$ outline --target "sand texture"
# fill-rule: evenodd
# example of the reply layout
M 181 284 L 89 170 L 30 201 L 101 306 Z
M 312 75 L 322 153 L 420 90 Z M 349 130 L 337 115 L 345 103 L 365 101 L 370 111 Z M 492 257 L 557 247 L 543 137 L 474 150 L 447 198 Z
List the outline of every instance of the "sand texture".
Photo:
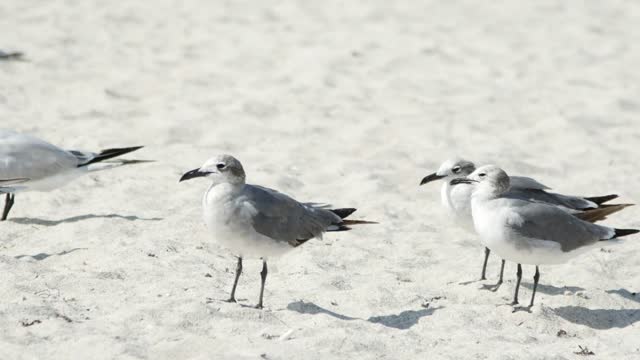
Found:
M 507 282 L 495 293 L 481 289 L 497 280 L 498 258 L 491 257 L 488 281 L 478 282 L 483 250 L 474 235 L 453 226 L 439 203 L 439 183 L 418 187 L 419 181 L 452 154 L 499 165 L 512 175 L 529 175 L 563 193 L 589 195 L 620 194 L 620 202 L 640 201 L 640 3 L 631 1 L 191 1 L 3 0 L 0 4 L 1 50 L 25 52 L 23 61 L 0 60 L 0 126 L 35 135 L 66 148 L 92 150 L 121 146 L 146 145 L 127 157 L 157 161 L 91 174 L 50 193 L 19 193 L 9 221 L 0 223 L 0 359 L 640 359 L 640 236 L 630 236 L 602 250 L 594 250 L 564 265 L 541 267 L 541 284 L 532 313 L 513 312 L 509 304 L 515 281 L 515 265 L 507 264 Z M 235 259 L 209 235 L 201 218 L 201 197 L 208 185 L 204 179 L 178 183 L 180 176 L 218 153 L 231 153 L 243 162 L 249 182 L 275 188 L 298 199 L 360 209 L 352 217 L 381 222 L 312 240 L 271 264 L 263 312 L 248 307 L 258 300 L 260 261 L 247 258 L 238 291 L 240 305 L 223 302 L 232 285 Z M 626 228 L 640 228 L 640 206 L 613 215 L 605 224 Z M 527 302 L 531 292 L 533 267 L 525 266 L 521 301 Z M 580 346 L 588 348 L 596 356 L 579 356 Z

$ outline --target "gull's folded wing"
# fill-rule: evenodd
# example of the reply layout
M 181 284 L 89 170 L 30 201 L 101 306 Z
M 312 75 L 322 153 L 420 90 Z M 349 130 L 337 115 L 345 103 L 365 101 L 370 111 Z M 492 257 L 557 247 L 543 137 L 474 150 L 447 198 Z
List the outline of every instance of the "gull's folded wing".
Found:
M 528 203 L 524 205 L 512 209 L 518 216 L 511 218 L 508 222 L 509 229 L 519 236 L 533 239 L 550 241 L 558 243 L 564 252 L 568 252 L 584 246 L 592 244 L 604 238 L 611 237 L 613 229 L 593 224 L 583 221 L 577 217 L 551 205 L 532 203 Z

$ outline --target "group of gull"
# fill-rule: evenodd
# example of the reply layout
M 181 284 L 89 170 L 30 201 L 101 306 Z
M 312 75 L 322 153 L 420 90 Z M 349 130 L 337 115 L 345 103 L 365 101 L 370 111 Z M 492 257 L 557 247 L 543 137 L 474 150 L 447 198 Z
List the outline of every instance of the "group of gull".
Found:
M 601 246 L 603 242 L 639 232 L 634 229 L 618 229 L 594 224 L 625 208 L 630 204 L 607 204 L 618 195 L 588 197 L 570 196 L 549 192 L 547 187 L 530 178 L 509 176 L 497 166 L 487 165 L 476 168 L 472 162 L 460 159 L 445 161 L 437 172 L 423 178 L 421 185 L 437 180 L 442 180 L 441 201 L 459 225 L 477 234 L 485 249 L 481 280 L 485 279 L 487 260 L 491 251 L 503 258 L 498 283 L 491 289 L 496 290 L 503 281 L 505 260 L 517 263 L 517 279 L 513 303 L 518 305 L 518 292 L 522 274 L 522 264 L 535 265 L 534 285 L 529 308 L 533 305 L 539 278 L 539 265 L 562 263 L 590 249 Z M 263 298 L 268 269 L 267 260 L 281 255 L 326 232 L 350 230 L 352 225 L 377 224 L 371 221 L 346 219 L 357 209 L 351 208 L 333 209 L 313 203 L 300 202 L 273 189 L 246 183 L 246 174 L 240 161 L 230 155 L 219 155 L 208 160 L 199 168 L 184 173 L 180 181 L 206 177 L 211 182 L 202 199 L 204 220 L 215 240 L 237 256 L 235 277 L 228 302 L 236 302 L 236 290 L 243 267 L 243 257 L 262 259 L 261 286 L 257 308 L 263 308 Z M 0 194 L 6 194 L 1 220 L 6 220 L 15 202 L 17 192 L 53 190 L 86 173 L 147 161 L 116 159 L 121 155 L 140 149 L 141 146 L 109 149 L 98 152 L 92 152 L 64 149 L 32 136 L 9 130 L 0 130 Z

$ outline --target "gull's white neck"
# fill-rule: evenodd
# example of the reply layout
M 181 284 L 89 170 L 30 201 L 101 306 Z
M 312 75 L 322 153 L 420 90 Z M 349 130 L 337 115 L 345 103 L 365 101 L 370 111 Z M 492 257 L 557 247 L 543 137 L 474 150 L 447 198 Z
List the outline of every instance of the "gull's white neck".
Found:
M 450 213 L 458 224 L 465 228 L 467 230 L 473 232 L 473 223 L 470 199 L 471 193 L 471 187 L 467 185 L 463 184 L 452 186 L 449 179 L 446 179 L 441 188 L 441 201 L 443 205 Z
M 495 191 L 488 191 L 481 189 L 475 189 L 471 195 L 470 200 L 473 217 L 473 222 L 475 230 L 480 236 L 481 242 L 486 246 L 490 248 L 496 245 L 505 229 L 503 222 L 512 217 L 509 207 L 500 206 L 501 201 L 500 194 Z
M 241 193 L 244 184 L 218 183 L 213 183 L 205 193 L 202 200 L 203 212 L 205 222 L 209 228 L 215 231 L 222 230 L 223 227 L 229 224 L 233 219 L 235 208 L 234 204 Z
M 238 194 L 239 194 L 244 186 L 244 183 L 238 183 L 234 184 L 230 183 L 212 183 L 204 195 L 203 201 L 204 205 L 218 203 L 223 203 L 232 199 Z
M 450 211 L 453 212 L 453 208 L 451 204 L 450 195 L 451 190 L 452 186 L 451 186 L 449 181 L 445 179 L 441 187 L 441 193 L 440 191 L 442 205 Z

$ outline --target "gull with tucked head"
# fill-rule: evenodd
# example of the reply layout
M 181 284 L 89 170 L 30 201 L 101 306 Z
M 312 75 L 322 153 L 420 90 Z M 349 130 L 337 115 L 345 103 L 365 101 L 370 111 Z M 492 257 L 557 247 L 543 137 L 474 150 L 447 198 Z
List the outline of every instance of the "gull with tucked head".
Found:
M 518 305 L 518 291 L 522 274 L 521 264 L 536 265 L 533 290 L 529 310 L 533 305 L 539 277 L 539 265 L 562 263 L 588 250 L 602 246 L 603 242 L 639 232 L 635 229 L 619 229 L 597 225 L 581 219 L 578 214 L 572 214 L 552 205 L 509 196 L 510 179 L 506 172 L 494 165 L 487 165 L 477 169 L 467 177 L 451 180 L 452 186 L 464 184 L 472 187 L 471 201 L 472 215 L 475 228 L 480 237 L 482 243 L 503 258 L 518 263 L 517 280 L 513 303 Z
M 246 177 L 242 164 L 231 155 L 219 155 L 207 161 L 199 168 L 186 172 L 179 181 L 202 177 L 208 178 L 211 182 L 202 200 L 204 219 L 215 240 L 238 256 L 234 282 L 228 302 L 236 302 L 235 293 L 239 278 L 242 272 L 243 257 L 260 257 L 263 261 L 260 295 L 256 308 L 262 308 L 264 288 L 267 275 L 267 259 L 281 255 L 315 237 L 321 237 L 325 231 L 348 231 L 351 225 L 372 223 L 365 221 L 344 219 L 355 212 L 355 208 L 327 209 L 321 208 L 309 203 L 301 203 L 286 195 L 269 188 L 245 183 Z
M 549 192 L 549 188 L 532 178 L 519 176 L 509 176 L 510 186 L 508 190 L 509 196 L 517 198 L 550 204 L 572 213 L 582 212 L 585 219 L 593 222 L 603 220 L 608 215 L 621 210 L 630 204 L 620 204 L 610 205 L 604 203 L 618 197 L 615 195 L 609 195 L 593 197 L 584 197 L 565 195 Z M 470 232 L 475 232 L 471 211 L 471 195 L 472 187 L 464 185 L 453 186 L 449 183 L 455 179 L 464 178 L 476 170 L 475 164 L 470 161 L 457 157 L 444 161 L 437 171 L 423 178 L 419 185 L 423 185 L 438 180 L 444 180 L 441 189 L 441 202 L 458 225 Z M 486 270 L 490 249 L 485 246 L 484 258 L 481 275 L 481 280 L 486 280 Z M 502 259 L 499 279 L 497 284 L 488 288 L 494 291 L 502 284 L 505 263 Z

